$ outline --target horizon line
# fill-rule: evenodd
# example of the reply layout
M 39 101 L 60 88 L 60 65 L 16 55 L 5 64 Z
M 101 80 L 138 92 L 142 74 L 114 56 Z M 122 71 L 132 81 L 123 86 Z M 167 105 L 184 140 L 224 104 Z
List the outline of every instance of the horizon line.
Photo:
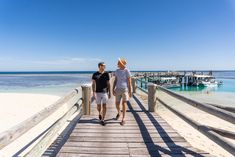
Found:
M 26 73 L 31 72 L 93 72 L 98 70 L 24 70 L 20 71 L 18 70 L 16 71 L 0 71 L 0 73 L 15 73 L 20 72 L 18 73 L 28 72 Z M 165 71 L 169 71 L 173 72 L 171 71 L 177 72 L 177 71 L 181 72 L 186 71 L 186 72 L 191 71 L 198 71 L 202 72 L 209 71 L 214 71 L 218 72 L 223 71 L 235 71 L 235 68 L 234 70 L 230 70 L 227 69 L 223 70 L 129 70 L 132 72 L 158 72 Z M 105 70 L 108 71 L 116 71 L 114 70 Z

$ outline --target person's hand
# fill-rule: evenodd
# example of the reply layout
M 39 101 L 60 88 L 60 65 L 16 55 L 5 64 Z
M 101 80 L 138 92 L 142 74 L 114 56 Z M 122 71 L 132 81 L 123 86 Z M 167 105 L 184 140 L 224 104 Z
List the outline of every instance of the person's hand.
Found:
M 131 99 L 132 95 L 132 92 L 129 92 L 129 96 Z
M 113 90 L 113 95 L 116 96 L 116 93 L 114 89 Z

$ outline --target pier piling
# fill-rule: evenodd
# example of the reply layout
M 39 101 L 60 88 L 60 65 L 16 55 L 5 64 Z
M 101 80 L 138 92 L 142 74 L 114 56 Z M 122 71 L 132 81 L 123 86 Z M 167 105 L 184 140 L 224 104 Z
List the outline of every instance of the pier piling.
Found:
M 155 112 L 157 107 L 156 102 L 156 91 L 157 85 L 152 83 L 149 83 L 148 86 L 148 111 L 151 112 Z
M 83 102 L 82 106 L 83 114 L 86 115 L 90 115 L 91 109 L 91 86 L 89 85 L 83 85 L 81 86 L 82 88 L 82 96 Z
M 132 87 L 133 93 L 136 93 L 136 78 L 134 77 L 132 77 Z

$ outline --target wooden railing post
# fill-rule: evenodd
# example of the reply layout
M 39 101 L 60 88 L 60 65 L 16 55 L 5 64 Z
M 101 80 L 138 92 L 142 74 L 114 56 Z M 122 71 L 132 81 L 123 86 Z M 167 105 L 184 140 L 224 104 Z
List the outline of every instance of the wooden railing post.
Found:
M 156 104 L 156 93 L 157 85 L 152 83 L 148 83 L 148 111 L 151 112 L 155 112 L 157 107 Z
M 132 87 L 133 93 L 136 93 L 136 78 L 134 77 L 132 77 Z
M 82 88 L 82 96 L 83 102 L 82 106 L 83 114 L 86 115 L 90 115 L 91 109 L 91 86 L 89 85 L 83 85 L 81 86 Z

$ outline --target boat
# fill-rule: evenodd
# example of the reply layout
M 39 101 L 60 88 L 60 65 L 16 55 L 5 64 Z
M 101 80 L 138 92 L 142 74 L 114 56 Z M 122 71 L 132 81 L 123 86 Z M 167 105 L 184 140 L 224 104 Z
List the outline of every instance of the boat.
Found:
M 223 84 L 222 81 L 217 81 L 214 79 L 209 80 L 201 81 L 200 85 L 202 86 L 209 87 L 215 87 L 219 85 Z
M 162 86 L 166 88 L 177 88 L 181 86 L 178 79 L 175 77 L 161 77 L 160 80 Z
M 223 84 L 223 83 L 224 82 L 215 80 L 215 77 L 211 75 L 195 74 L 194 75 L 188 76 L 188 81 L 189 79 L 188 85 L 197 86 L 213 87 Z

